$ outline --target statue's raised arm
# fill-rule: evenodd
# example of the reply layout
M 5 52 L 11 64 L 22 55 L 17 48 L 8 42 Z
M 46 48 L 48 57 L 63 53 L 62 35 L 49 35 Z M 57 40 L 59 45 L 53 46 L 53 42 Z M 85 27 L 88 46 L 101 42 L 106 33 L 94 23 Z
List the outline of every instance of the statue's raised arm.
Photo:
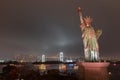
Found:
M 78 12 L 80 21 L 80 25 L 81 31 L 83 31 L 85 27 L 85 25 L 84 20 L 82 15 L 82 11 L 80 7 L 78 7 Z
M 82 15 L 82 12 L 80 7 L 78 7 L 78 11 L 80 19 L 80 22 L 81 24 L 84 23 Z

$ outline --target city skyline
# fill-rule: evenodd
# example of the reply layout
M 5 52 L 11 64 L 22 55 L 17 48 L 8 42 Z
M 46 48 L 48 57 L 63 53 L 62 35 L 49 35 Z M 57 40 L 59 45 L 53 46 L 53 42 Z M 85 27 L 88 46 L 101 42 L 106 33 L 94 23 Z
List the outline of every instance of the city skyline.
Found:
M 120 25 L 119 19 L 120 15 L 119 5 L 120 1 L 116 0 L 111 0 L 99 1 L 93 0 L 95 1 L 83 0 L 62 0 L 58 1 L 54 0 L 40 0 L 42 1 L 34 0 L 35 1 L 29 0 L 21 0 L 17 1 L 12 0 L 8 1 L 0 1 L 1 8 L 0 9 L 1 13 L 0 14 L 0 33 L 1 31 L 0 38 L 0 58 L 12 58 L 17 54 L 28 54 L 39 55 L 37 56 L 44 54 L 48 56 L 53 56 L 57 54 L 62 51 L 63 53 L 64 51 L 65 56 L 84 56 L 83 49 L 83 45 L 81 35 L 81 30 L 79 26 L 80 25 L 79 16 L 77 11 L 77 7 L 79 6 L 81 7 L 83 12 L 83 16 L 91 16 L 92 19 L 93 17 L 93 21 L 92 26 L 96 29 L 102 29 L 103 33 L 100 38 L 99 40 L 100 52 L 100 57 L 103 56 L 115 56 L 120 57 L 120 52 L 119 48 L 120 40 L 119 33 L 120 35 L 120 29 L 119 25 Z

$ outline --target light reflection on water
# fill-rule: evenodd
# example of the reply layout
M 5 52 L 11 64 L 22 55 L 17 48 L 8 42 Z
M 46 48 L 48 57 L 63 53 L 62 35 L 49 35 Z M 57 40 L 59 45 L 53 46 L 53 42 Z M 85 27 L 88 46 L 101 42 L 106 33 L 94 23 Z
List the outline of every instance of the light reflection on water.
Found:
M 37 64 L 39 65 L 34 65 L 37 66 L 39 68 L 40 72 L 43 72 L 48 70 L 55 69 L 59 70 L 59 72 L 70 72 L 74 73 L 72 72 L 77 72 L 78 68 L 79 67 L 75 64 Z

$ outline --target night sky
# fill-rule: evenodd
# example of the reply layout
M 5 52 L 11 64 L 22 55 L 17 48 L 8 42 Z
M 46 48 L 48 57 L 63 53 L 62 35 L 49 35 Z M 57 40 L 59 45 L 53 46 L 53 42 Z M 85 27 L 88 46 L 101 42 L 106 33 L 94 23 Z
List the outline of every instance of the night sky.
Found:
M 75 57 L 82 56 L 84 55 L 83 50 L 83 45 L 81 35 L 81 31 L 79 25 L 80 24 L 79 20 L 79 16 L 77 12 L 77 6 L 81 6 L 83 12 L 83 16 L 91 16 L 93 19 L 92 27 L 93 25 L 95 29 L 102 29 L 103 33 L 99 40 L 100 52 L 100 56 L 115 56 L 120 57 L 120 19 L 119 21 L 120 15 L 120 0 L 0 0 L 0 58 L 8 59 L 12 59 L 15 55 L 20 54 L 30 54 L 38 56 L 42 56 L 40 55 L 44 54 L 47 56 L 57 56 L 60 51 L 63 51 L 65 56 L 71 57 L 69 56 Z

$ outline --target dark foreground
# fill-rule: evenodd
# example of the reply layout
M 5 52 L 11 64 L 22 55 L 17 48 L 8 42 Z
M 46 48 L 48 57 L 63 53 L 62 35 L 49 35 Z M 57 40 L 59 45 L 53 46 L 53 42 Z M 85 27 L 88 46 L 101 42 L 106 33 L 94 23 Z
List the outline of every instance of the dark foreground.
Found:
M 50 70 L 49 70 L 46 72 L 41 74 L 40 71 L 35 69 L 31 67 L 31 68 L 24 66 L 26 67 L 20 67 L 20 68 L 13 66 L 7 65 L 9 66 L 4 67 L 3 69 L 3 73 L 0 74 L 0 80 L 78 80 L 77 75 L 75 73 L 73 74 L 64 73 L 66 74 L 62 73 L 60 73 L 59 70 L 54 69 Z
M 31 66 L 29 66 L 17 67 L 8 65 L 2 69 L 2 73 L 0 73 L 0 80 L 79 80 L 79 77 L 77 73 L 60 73 L 59 70 L 54 69 L 50 70 L 48 70 L 48 71 L 41 74 L 40 71 Z M 109 67 L 108 68 L 109 80 L 120 80 L 120 63 L 117 63 L 113 62 L 115 63 L 110 63 Z

